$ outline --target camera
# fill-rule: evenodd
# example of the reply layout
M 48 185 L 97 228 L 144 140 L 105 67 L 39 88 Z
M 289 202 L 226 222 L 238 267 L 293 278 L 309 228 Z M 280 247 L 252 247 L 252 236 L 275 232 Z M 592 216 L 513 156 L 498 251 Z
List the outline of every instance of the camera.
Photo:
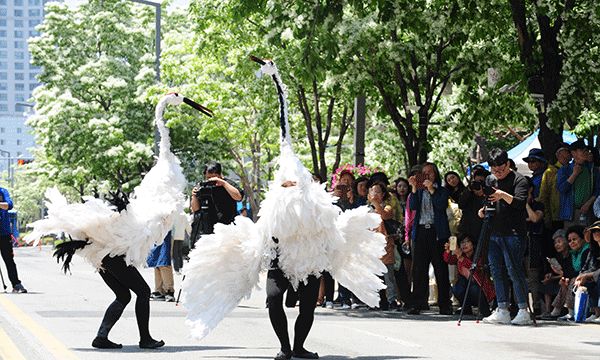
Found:
M 208 181 L 201 181 L 197 184 L 197 188 L 199 189 L 206 188 L 211 188 L 215 186 L 216 185 L 216 181 L 210 181 L 206 180 Z
M 221 219 L 222 215 L 219 211 L 218 207 L 214 200 L 213 193 L 213 189 L 216 185 L 216 181 L 199 181 L 196 186 L 197 190 L 195 194 L 198 200 L 200 208 L 194 214 L 191 237 L 192 241 L 192 248 L 195 248 L 195 243 L 201 235 L 213 233 L 214 225 Z

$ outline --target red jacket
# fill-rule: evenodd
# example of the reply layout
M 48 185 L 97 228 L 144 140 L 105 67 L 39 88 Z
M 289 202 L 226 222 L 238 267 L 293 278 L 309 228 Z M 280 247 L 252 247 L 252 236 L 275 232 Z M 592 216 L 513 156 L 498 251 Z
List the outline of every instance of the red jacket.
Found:
M 490 301 L 495 297 L 495 290 L 491 277 L 487 276 L 482 286 L 483 271 L 482 270 L 482 259 L 480 258 L 473 277 L 476 281 L 483 289 L 487 300 Z M 457 257 L 453 252 L 444 251 L 444 260 L 450 265 L 457 265 L 460 275 L 468 278 L 470 275 L 470 269 L 472 265 L 472 259 L 467 258 L 463 256 L 463 260 L 459 262 Z

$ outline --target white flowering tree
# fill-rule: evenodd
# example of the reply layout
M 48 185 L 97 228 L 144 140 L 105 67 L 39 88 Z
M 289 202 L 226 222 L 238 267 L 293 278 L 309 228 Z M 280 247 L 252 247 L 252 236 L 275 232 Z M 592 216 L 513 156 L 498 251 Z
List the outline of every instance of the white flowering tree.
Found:
M 155 82 L 153 31 L 154 16 L 153 9 L 114 0 L 92 0 L 72 9 L 61 3 L 47 3 L 45 22 L 37 28 L 42 34 L 28 41 L 33 64 L 43 69 L 38 78 L 41 84 L 34 92 L 37 113 L 28 120 L 39 146 L 34 164 L 54 182 L 74 188 L 79 194 L 104 193 L 110 189 L 120 188 L 128 193 L 141 181 L 141 176 L 153 164 L 153 104 L 137 99 L 144 89 Z

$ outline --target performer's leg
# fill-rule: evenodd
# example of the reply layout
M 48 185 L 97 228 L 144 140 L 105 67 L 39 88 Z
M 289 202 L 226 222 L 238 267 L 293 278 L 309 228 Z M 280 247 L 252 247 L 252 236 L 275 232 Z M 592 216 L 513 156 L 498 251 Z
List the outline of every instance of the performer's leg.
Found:
M 150 289 L 148 285 L 137 269 L 132 266 L 127 266 L 122 255 L 114 258 L 109 258 L 109 261 L 103 260 L 103 266 L 125 286 L 136 294 L 136 299 L 135 310 L 137 323 L 140 336 L 140 347 L 145 348 L 156 348 L 164 345 L 164 341 L 156 341 L 150 336 L 149 329 L 149 309 Z M 104 266 L 109 263 L 109 267 Z
M 0 252 L 3 259 L 5 263 L 7 270 L 9 279 L 11 282 L 14 289 L 16 285 L 21 283 L 18 278 L 16 265 L 14 261 L 14 257 L 11 234 L 0 237 Z
M 289 283 L 280 269 L 276 269 L 274 270 L 269 270 L 267 276 L 266 290 L 267 294 L 267 304 L 269 312 L 269 317 L 273 328 L 280 342 L 282 359 L 290 359 L 292 354 L 287 326 L 287 319 L 283 307 L 283 296 L 288 287 Z
M 318 296 L 320 280 L 314 276 L 309 276 L 307 285 L 301 284 L 299 287 L 298 291 L 300 298 L 299 314 L 296 320 L 295 326 L 294 345 L 293 350 L 295 358 L 318 358 L 318 354 L 307 351 L 304 347 L 304 343 L 312 326 L 314 319 L 315 306 Z
M 131 295 L 129 289 L 125 286 L 110 272 L 107 269 L 112 267 L 112 261 L 108 260 L 109 256 L 106 256 L 102 263 L 103 269 L 100 270 L 99 273 L 103 280 L 107 285 L 115 294 L 116 298 L 107 309 L 104 316 L 96 337 L 91 346 L 98 348 L 121 348 L 123 345 L 114 343 L 108 340 L 108 335 L 113 326 L 119 319 L 128 303 L 131 299 Z
M 325 286 L 325 296 L 326 302 L 333 302 L 334 298 L 334 287 L 335 285 L 334 280 L 329 272 L 325 271 L 322 273 L 323 277 Z

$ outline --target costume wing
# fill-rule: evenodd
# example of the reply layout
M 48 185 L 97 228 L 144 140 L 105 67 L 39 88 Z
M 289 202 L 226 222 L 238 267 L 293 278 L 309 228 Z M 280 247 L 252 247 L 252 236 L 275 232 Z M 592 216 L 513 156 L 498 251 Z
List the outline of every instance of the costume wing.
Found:
M 257 286 L 263 258 L 263 244 L 255 234 L 255 224 L 249 219 L 239 215 L 231 225 L 216 224 L 214 228 L 214 234 L 202 236 L 196 244 L 196 248 L 190 252 L 190 261 L 182 267 L 185 278 L 182 284 L 183 294 L 183 305 L 190 310 L 185 323 L 191 327 L 191 336 L 200 340 L 206 336 L 214 327 L 238 305 L 241 300 L 250 296 L 253 288 Z
M 380 259 L 385 253 L 385 247 L 386 243 L 385 236 L 370 229 L 376 229 L 381 221 L 380 215 L 369 213 L 368 207 L 364 206 L 355 209 L 346 211 L 339 216 L 335 225 L 341 230 L 346 241 L 332 256 L 331 262 L 332 266 L 332 276 L 341 284 L 351 291 L 369 306 L 376 308 L 379 304 L 379 290 L 384 289 L 385 285 L 378 276 L 386 273 L 387 269 Z

